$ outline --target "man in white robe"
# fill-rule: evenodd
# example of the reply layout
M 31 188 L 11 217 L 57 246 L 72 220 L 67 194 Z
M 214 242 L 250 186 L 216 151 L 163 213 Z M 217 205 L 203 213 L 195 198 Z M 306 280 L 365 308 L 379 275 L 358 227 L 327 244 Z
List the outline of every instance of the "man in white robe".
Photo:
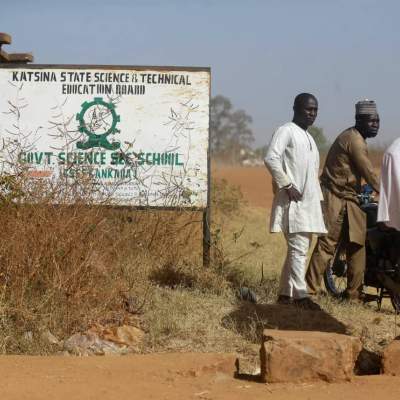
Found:
M 388 227 L 400 231 L 400 138 L 394 141 L 385 152 L 383 158 L 381 170 L 380 191 L 377 221 L 383 223 Z
M 288 246 L 286 258 L 281 274 L 278 303 L 283 304 L 295 304 L 308 309 L 319 309 L 319 307 L 309 299 L 305 276 L 307 256 L 313 233 L 319 234 L 326 233 L 321 206 L 322 196 L 318 178 L 319 170 L 319 153 L 313 137 L 307 132 L 307 128 L 313 124 L 317 115 L 318 107 L 317 99 L 312 95 L 305 92 L 295 97 L 293 109 L 294 115 L 292 122 L 287 123 L 277 129 L 272 138 L 264 161 L 272 176 L 275 192 L 271 213 L 270 228 L 271 232 L 283 232 Z

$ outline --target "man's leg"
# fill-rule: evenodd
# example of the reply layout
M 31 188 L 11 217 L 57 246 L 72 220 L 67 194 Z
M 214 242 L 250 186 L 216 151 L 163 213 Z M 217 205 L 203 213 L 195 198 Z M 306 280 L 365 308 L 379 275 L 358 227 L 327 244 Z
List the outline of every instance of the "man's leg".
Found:
M 289 246 L 287 243 L 287 247 L 288 247 L 286 256 L 284 264 L 281 272 L 279 288 L 278 293 L 279 299 L 281 296 L 291 298 L 292 296 L 292 289 L 290 283 L 289 261 Z
M 355 243 L 349 243 L 346 247 L 346 256 L 348 268 L 347 273 L 347 286 L 346 290 L 344 294 L 345 298 L 352 299 L 357 299 L 359 298 L 363 288 L 364 276 L 366 260 L 366 255 L 365 246 L 362 246 Z
M 338 245 L 340 238 L 339 236 L 329 235 L 329 232 L 328 235 L 318 237 L 317 243 L 313 251 L 306 275 L 306 281 L 308 288 L 308 294 L 314 295 L 321 292 L 321 285 L 324 273 L 326 269 L 333 257 L 336 249 Z
M 309 294 L 314 295 L 321 291 L 321 286 L 323 275 L 329 263 L 333 257 L 343 231 L 343 226 L 345 218 L 345 205 L 342 199 L 339 198 L 326 188 L 322 187 L 324 198 L 323 206 L 324 212 L 324 217 L 328 233 L 325 235 L 319 237 L 315 248 L 314 249 L 306 275 L 306 280 L 309 290 Z
M 285 235 L 288 247 L 287 258 L 285 264 L 287 269 L 286 272 L 288 279 L 288 285 L 291 295 L 294 300 L 308 297 L 307 288 L 305 280 L 305 271 L 307 263 L 307 255 L 311 240 L 311 233 L 286 233 Z
M 319 236 L 308 267 L 306 275 L 306 280 L 309 290 L 309 294 L 314 295 L 321 291 L 321 283 L 326 269 L 333 257 L 343 234 L 345 218 L 345 208 L 343 207 L 335 217 L 335 218 L 329 221 L 327 234 L 323 236 Z

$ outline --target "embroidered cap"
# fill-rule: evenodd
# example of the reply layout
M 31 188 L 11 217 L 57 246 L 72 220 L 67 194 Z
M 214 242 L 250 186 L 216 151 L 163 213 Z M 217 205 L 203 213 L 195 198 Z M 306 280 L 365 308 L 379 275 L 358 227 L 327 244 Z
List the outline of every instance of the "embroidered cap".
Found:
M 356 111 L 356 115 L 375 115 L 378 113 L 377 110 L 376 103 L 372 100 L 365 99 L 365 100 L 358 101 L 355 106 Z

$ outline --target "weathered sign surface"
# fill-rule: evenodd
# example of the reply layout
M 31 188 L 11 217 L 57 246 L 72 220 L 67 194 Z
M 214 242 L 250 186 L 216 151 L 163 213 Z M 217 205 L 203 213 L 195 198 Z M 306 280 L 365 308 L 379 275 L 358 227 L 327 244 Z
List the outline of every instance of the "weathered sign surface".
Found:
M 56 66 L 31 65 L 27 66 L 0 66 L 0 103 L 1 167 L 6 171 L 18 156 L 18 161 L 26 165 L 32 178 L 59 179 L 73 180 L 78 176 L 87 176 L 108 193 L 113 204 L 139 206 L 176 207 L 193 207 L 204 208 L 207 204 L 210 74 L 208 68 L 188 68 Z

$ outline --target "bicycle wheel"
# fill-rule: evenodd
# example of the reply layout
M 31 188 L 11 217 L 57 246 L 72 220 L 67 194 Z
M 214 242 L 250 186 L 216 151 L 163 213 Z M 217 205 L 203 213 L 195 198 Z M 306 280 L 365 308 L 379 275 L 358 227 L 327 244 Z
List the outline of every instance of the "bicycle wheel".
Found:
M 340 297 L 347 288 L 347 263 L 344 255 L 338 250 L 332 261 L 328 266 L 325 271 L 324 276 L 324 281 L 327 292 L 336 297 Z
M 394 309 L 397 314 L 400 314 L 400 295 L 392 292 L 390 292 L 390 297 L 391 303 Z

